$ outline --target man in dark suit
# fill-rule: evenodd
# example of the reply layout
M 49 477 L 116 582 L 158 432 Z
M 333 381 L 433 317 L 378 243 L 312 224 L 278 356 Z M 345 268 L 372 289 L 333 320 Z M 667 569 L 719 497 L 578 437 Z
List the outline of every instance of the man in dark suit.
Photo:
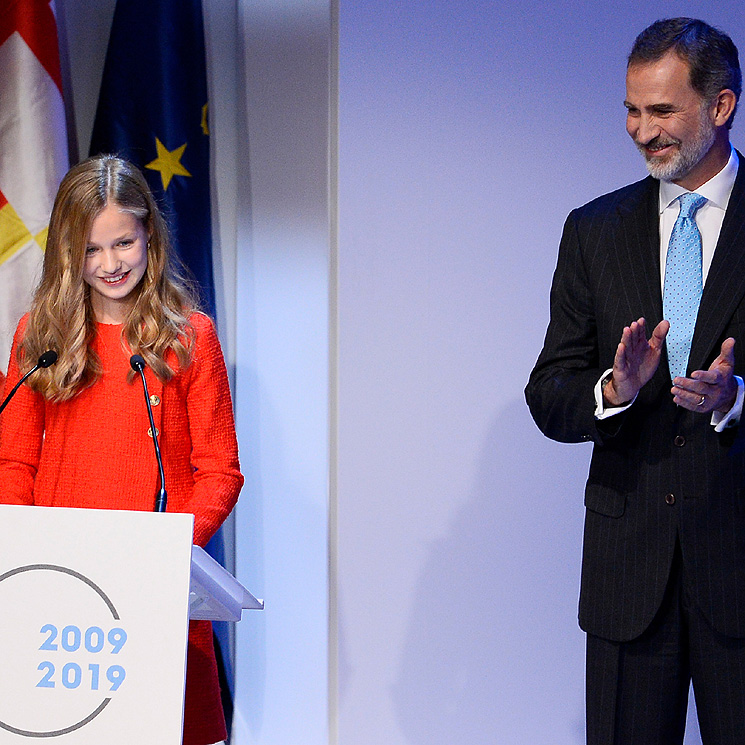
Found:
M 644 157 L 651 176 L 572 211 L 565 225 L 551 293 L 551 317 L 545 342 L 525 392 L 532 415 L 544 434 L 561 442 L 591 441 L 595 444 L 585 493 L 586 511 L 579 618 L 587 637 L 587 741 L 592 745 L 678 745 L 683 742 L 689 684 L 692 679 L 704 745 L 745 744 L 745 433 L 739 425 L 743 398 L 743 363 L 738 361 L 734 342 L 745 343 L 745 170 L 728 137 L 741 89 L 738 53 L 728 36 L 698 20 L 672 19 L 655 23 L 639 35 L 629 56 L 626 94 L 627 130 Z

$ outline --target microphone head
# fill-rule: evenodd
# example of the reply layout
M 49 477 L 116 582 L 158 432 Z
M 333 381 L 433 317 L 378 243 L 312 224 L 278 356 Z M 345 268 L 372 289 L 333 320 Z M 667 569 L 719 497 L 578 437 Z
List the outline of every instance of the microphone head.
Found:
M 37 364 L 39 368 L 48 368 L 57 362 L 58 358 L 57 352 L 53 350 L 48 350 L 43 353 L 39 358 Z
M 132 368 L 135 372 L 139 372 L 145 369 L 146 364 L 143 358 L 139 354 L 131 355 L 130 364 Z

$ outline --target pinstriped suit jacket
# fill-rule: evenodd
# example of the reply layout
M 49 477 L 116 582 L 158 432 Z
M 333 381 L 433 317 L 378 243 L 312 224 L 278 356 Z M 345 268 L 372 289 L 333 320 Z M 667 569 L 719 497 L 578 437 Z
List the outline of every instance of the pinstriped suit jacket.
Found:
M 572 212 L 566 221 L 551 292 L 551 316 L 544 346 L 526 386 L 526 398 L 533 417 L 544 435 L 563 442 L 593 441 L 594 447 L 585 493 L 586 512 L 579 613 L 580 625 L 588 632 L 614 641 L 627 641 L 640 635 L 648 627 L 661 603 L 671 565 L 677 535 L 684 560 L 684 576 L 696 602 L 716 630 L 730 636 L 745 637 L 745 422 L 718 435 L 710 423 L 710 416 L 684 411 L 673 404 L 666 356 L 628 411 L 599 423 L 594 418 L 594 386 L 604 370 L 611 367 L 623 327 L 643 315 L 651 330 L 662 318 L 659 255 L 658 182 L 650 177 L 604 196 Z M 736 374 L 745 374 L 745 162 L 743 156 L 701 300 L 689 362 L 689 372 L 709 367 L 726 337 L 735 337 Z

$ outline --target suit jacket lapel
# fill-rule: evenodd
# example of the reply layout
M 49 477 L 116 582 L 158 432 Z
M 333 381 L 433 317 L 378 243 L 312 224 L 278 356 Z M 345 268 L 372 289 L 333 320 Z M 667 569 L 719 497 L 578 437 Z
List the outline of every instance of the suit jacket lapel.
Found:
M 621 275 L 625 280 L 622 288 L 632 309 L 638 307 L 652 329 L 662 319 L 662 303 L 660 283 L 659 236 L 659 182 L 649 177 L 640 183 L 640 189 L 618 204 L 618 211 L 621 217 L 621 232 L 624 237 L 619 254 Z M 636 319 L 629 318 L 627 323 Z
M 689 361 L 689 371 L 703 369 L 745 293 L 745 168 L 742 155 L 738 154 L 740 161 L 737 175 L 700 303 Z
M 641 189 L 619 204 L 618 211 L 621 217 L 621 231 L 625 239 L 618 256 L 623 264 L 621 275 L 626 278 L 622 286 L 631 307 L 640 309 L 640 314 L 646 319 L 648 336 L 662 319 L 662 304 L 659 225 L 659 181 L 649 177 L 640 183 Z M 655 376 L 650 382 L 648 391 L 653 397 L 662 388 L 669 388 L 670 381 L 666 354 L 663 349 L 663 356 Z M 637 319 L 629 318 L 626 323 Z

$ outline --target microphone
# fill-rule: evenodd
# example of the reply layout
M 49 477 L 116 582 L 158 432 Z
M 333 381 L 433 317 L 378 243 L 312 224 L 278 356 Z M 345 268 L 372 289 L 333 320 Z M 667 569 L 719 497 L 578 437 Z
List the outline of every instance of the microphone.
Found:
M 55 364 L 58 358 L 58 354 L 53 350 L 47 350 L 40 356 L 37 362 L 37 368 L 42 368 L 46 369 Z
M 0 415 L 6 407 L 20 386 L 25 382 L 28 377 L 41 368 L 47 368 L 55 364 L 58 358 L 57 352 L 53 350 L 46 350 L 38 359 L 37 364 L 33 367 L 21 378 L 8 395 L 0 406 Z
M 160 484 L 160 489 L 156 498 L 154 512 L 165 512 L 167 503 L 167 495 L 165 487 L 163 466 L 152 409 L 146 379 L 144 373 L 146 363 L 140 355 L 136 354 L 131 356 L 130 361 L 130 365 L 135 372 L 140 374 L 144 390 L 144 393 L 155 451 L 156 460 L 158 465 Z

